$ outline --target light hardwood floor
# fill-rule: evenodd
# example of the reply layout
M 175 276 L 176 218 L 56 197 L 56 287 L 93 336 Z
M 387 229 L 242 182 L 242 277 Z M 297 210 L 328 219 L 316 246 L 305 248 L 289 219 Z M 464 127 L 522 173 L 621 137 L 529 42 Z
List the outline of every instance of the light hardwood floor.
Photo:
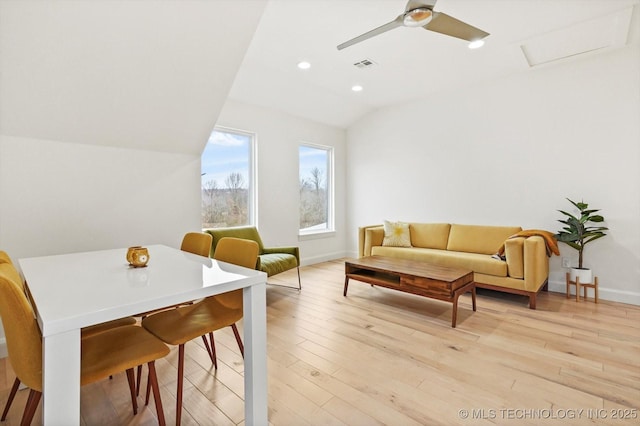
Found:
M 619 425 L 640 424 L 640 307 L 603 301 L 595 305 L 592 300 L 577 302 L 558 293 L 541 293 L 537 310 L 528 310 L 526 297 L 479 290 L 477 313 L 472 312 L 470 295 L 460 297 L 457 329 L 450 328 L 451 304 L 350 281 L 348 297 L 343 297 L 344 261 L 334 261 L 301 268 L 303 291 L 275 286 L 267 287 L 269 414 L 270 425 L 393 425 L 560 424 L 564 425 L 601 424 Z M 186 353 L 183 425 L 243 425 L 243 364 L 230 328 L 216 333 L 219 367 L 215 372 L 201 341 L 188 343 Z M 82 423 L 88 425 L 157 425 L 154 406 L 144 408 L 133 417 L 124 374 L 108 380 L 82 388 Z M 175 347 L 167 358 L 159 361 L 157 366 L 167 424 L 174 423 L 177 352 Z M 0 399 L 3 405 L 15 376 L 7 360 L 0 360 Z M 28 391 L 20 391 L 5 424 L 18 425 Z M 273 283 L 298 285 L 294 270 L 269 279 Z

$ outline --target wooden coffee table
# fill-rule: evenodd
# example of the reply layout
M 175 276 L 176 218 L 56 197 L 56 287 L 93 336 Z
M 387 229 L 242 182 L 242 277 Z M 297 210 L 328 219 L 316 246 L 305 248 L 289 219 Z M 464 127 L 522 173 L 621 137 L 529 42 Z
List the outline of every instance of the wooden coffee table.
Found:
M 476 311 L 476 289 L 472 270 L 444 267 L 423 262 L 389 257 L 375 256 L 370 256 L 345 262 L 345 282 L 343 296 L 347 295 L 349 279 L 353 279 L 375 285 L 453 303 L 452 322 L 452 327 L 456 328 L 457 310 L 457 302 L 460 295 L 471 291 L 473 311 Z

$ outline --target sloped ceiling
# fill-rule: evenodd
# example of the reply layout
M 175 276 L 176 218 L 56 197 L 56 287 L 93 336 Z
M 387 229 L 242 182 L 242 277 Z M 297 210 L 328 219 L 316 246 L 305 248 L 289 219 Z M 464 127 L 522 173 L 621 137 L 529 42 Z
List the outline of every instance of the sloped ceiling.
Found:
M 324 123 L 346 128 L 365 114 L 386 106 L 435 95 L 439 92 L 478 85 L 516 73 L 529 72 L 536 66 L 553 66 L 561 61 L 577 60 L 585 55 L 599 54 L 632 44 L 638 49 L 640 24 L 638 0 L 437 0 L 434 10 L 443 12 L 491 33 L 482 49 L 469 50 L 465 41 L 419 28 L 400 27 L 340 51 L 337 45 L 390 21 L 404 11 L 407 0 L 270 0 L 230 93 L 232 99 L 277 109 Z M 370 58 L 376 65 L 365 69 L 357 68 L 352 64 Z M 301 60 L 309 61 L 312 68 L 302 71 L 295 66 Z M 355 94 L 349 89 L 357 83 L 365 89 Z
M 165 1 L 4 1 L 0 2 L 0 134 L 14 136 L 79 143 L 197 154 L 201 152 L 214 125 L 263 12 L 267 0 Z

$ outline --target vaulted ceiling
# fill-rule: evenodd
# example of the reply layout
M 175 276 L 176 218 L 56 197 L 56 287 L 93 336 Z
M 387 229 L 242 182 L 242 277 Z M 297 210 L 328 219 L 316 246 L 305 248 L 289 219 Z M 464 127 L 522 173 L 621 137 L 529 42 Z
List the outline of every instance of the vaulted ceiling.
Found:
M 152 0 L 122 1 L 99 0 L 83 1 L 2 1 L 0 5 L 0 134 L 8 136 L 141 149 L 200 154 L 214 126 L 263 11 L 267 0 L 165 1 Z
M 0 0 L 0 134 L 5 136 L 200 154 L 227 98 L 276 109 L 344 129 L 372 110 L 414 99 L 445 94 L 448 89 L 483 84 L 502 77 L 628 46 L 639 47 L 639 0 L 439 0 L 434 8 L 491 33 L 482 49 L 469 50 L 465 41 L 417 28 L 400 27 L 338 52 L 336 45 L 396 18 L 405 8 L 405 0 L 194 0 L 82 1 L 60 0 L 38 1 Z M 311 62 L 311 68 L 302 71 L 295 66 L 303 60 Z M 372 67 L 360 68 L 353 65 L 362 60 L 372 61 Z M 355 94 L 351 89 L 356 83 L 365 89 Z
M 335 46 L 392 20 L 405 10 L 406 0 L 269 0 L 230 93 L 231 98 L 245 102 L 283 110 L 292 114 L 340 127 L 346 127 L 368 112 L 381 107 L 441 93 L 449 89 L 481 84 L 510 75 L 606 52 L 633 43 L 638 46 L 640 22 L 638 18 L 638 0 L 437 0 L 434 10 L 443 12 L 491 33 L 484 47 L 470 51 L 465 41 L 417 28 L 400 27 L 340 51 Z M 375 64 L 367 68 L 357 68 L 354 64 L 367 59 Z M 311 63 L 311 68 L 301 71 L 295 65 L 302 60 Z M 358 94 L 350 91 L 355 83 L 364 87 Z

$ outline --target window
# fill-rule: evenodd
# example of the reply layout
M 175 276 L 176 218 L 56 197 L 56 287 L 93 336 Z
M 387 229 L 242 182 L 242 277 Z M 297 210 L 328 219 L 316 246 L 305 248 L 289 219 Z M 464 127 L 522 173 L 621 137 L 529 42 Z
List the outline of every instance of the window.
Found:
M 212 132 L 201 158 L 202 228 L 212 228 L 251 225 L 255 224 L 255 190 L 254 153 L 255 135 L 247 132 L 218 128 Z
M 299 233 L 303 235 L 333 231 L 333 149 L 329 147 L 307 144 L 302 144 L 299 148 L 300 208 L 300 216 Z

